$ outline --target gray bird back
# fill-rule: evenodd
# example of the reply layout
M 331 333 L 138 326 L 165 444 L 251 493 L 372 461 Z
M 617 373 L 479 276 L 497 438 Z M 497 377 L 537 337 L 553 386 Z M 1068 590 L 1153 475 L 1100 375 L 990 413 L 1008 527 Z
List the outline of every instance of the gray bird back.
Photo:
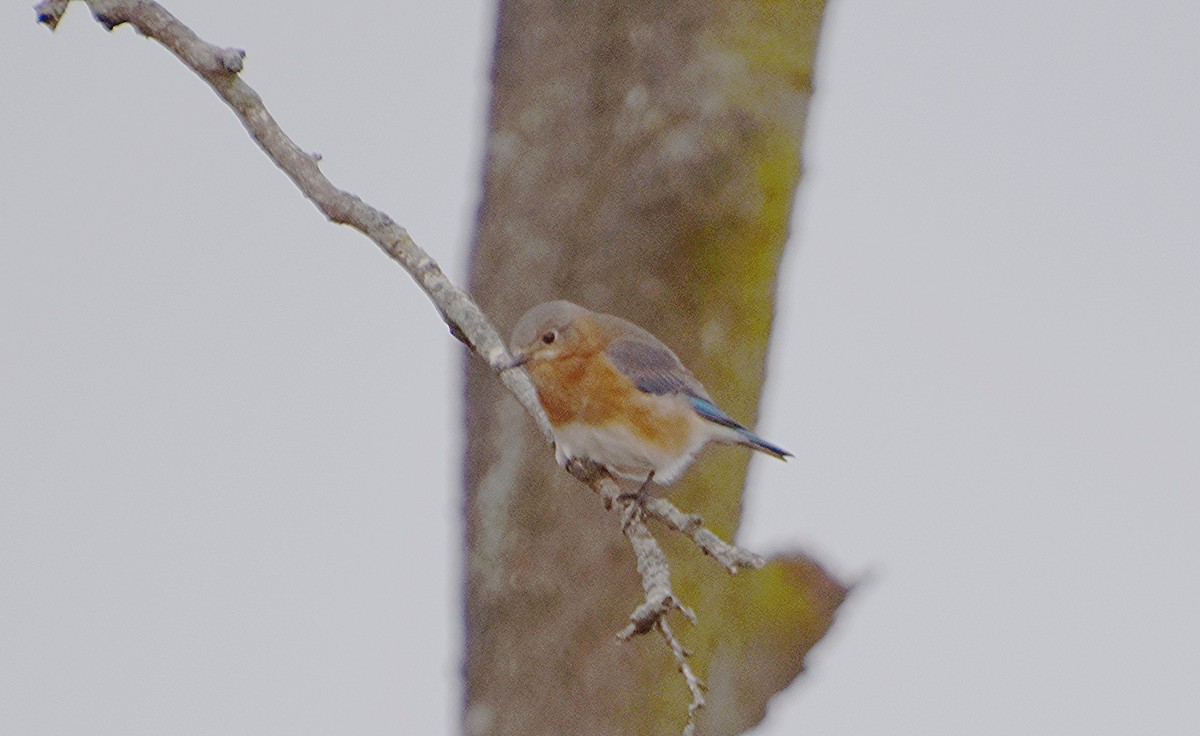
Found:
M 613 340 L 605 352 L 616 368 L 629 378 L 641 391 L 657 395 L 678 393 L 696 396 L 706 399 L 710 398 L 702 385 L 669 348 L 648 332 L 630 322 L 608 315 L 597 315 L 610 324 L 620 336 Z

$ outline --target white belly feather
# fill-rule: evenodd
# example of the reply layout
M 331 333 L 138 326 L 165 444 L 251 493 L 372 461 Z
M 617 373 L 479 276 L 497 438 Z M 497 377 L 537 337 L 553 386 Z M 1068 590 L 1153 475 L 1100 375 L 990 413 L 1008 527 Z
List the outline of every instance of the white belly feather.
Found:
M 736 442 L 735 434 L 726 428 L 708 421 L 697 415 L 692 415 L 690 441 L 682 450 L 674 452 L 658 448 L 634 434 L 627 425 L 614 422 L 598 426 L 572 422 L 554 428 L 557 461 L 564 466 L 570 458 L 588 459 L 603 465 L 615 475 L 644 482 L 650 472 L 654 471 L 654 482 L 661 485 L 669 484 L 678 478 L 708 441 Z

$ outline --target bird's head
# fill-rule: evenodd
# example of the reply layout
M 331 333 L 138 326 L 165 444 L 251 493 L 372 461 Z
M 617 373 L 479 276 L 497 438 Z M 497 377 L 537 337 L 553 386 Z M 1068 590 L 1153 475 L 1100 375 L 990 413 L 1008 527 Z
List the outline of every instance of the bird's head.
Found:
M 541 304 L 529 310 L 516 324 L 511 337 L 509 348 L 513 358 L 512 367 L 543 361 L 551 361 L 574 350 L 583 340 L 584 336 L 580 319 L 591 313 L 586 308 L 564 300 L 558 300 Z

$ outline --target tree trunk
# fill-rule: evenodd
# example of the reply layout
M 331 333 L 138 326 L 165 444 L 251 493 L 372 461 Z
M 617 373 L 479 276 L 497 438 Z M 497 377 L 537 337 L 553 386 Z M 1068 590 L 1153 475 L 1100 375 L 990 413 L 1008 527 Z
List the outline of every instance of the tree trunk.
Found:
M 822 1 L 708 0 L 694 2 L 507 0 L 500 7 L 484 186 L 469 280 L 472 294 L 503 331 L 534 304 L 560 297 L 640 323 L 673 348 L 733 417 L 748 422 L 756 413 L 772 319 L 776 276 L 800 171 L 800 157 Z M 555 465 L 553 451 L 492 375 L 468 359 L 466 382 L 466 695 L 464 727 L 467 734 L 668 734 L 682 731 L 690 696 L 662 640 L 652 634 L 621 643 L 614 638 L 641 599 L 640 582 L 617 515 L 606 511 L 588 489 Z M 762 719 L 767 699 L 802 671 L 804 654 L 825 632 L 846 591 L 811 561 L 791 556 L 732 578 L 688 543 L 664 531 L 659 536 L 671 561 L 675 590 L 700 618 L 695 627 L 678 617 L 675 629 L 709 688 L 699 734 L 738 734 Z M 740 449 L 711 450 L 669 491 L 673 500 L 728 540 L 737 530 L 748 453 Z

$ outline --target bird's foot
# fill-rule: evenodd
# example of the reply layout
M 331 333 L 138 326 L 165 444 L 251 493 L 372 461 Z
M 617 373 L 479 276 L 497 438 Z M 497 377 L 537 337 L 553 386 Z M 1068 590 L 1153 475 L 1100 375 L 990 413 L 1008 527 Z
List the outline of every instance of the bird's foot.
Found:
M 640 507 L 649 497 L 648 489 L 654 477 L 654 473 L 652 470 L 647 477 L 635 492 L 631 492 L 622 493 L 617 496 L 617 500 L 626 503 L 632 501 L 636 502 Z

